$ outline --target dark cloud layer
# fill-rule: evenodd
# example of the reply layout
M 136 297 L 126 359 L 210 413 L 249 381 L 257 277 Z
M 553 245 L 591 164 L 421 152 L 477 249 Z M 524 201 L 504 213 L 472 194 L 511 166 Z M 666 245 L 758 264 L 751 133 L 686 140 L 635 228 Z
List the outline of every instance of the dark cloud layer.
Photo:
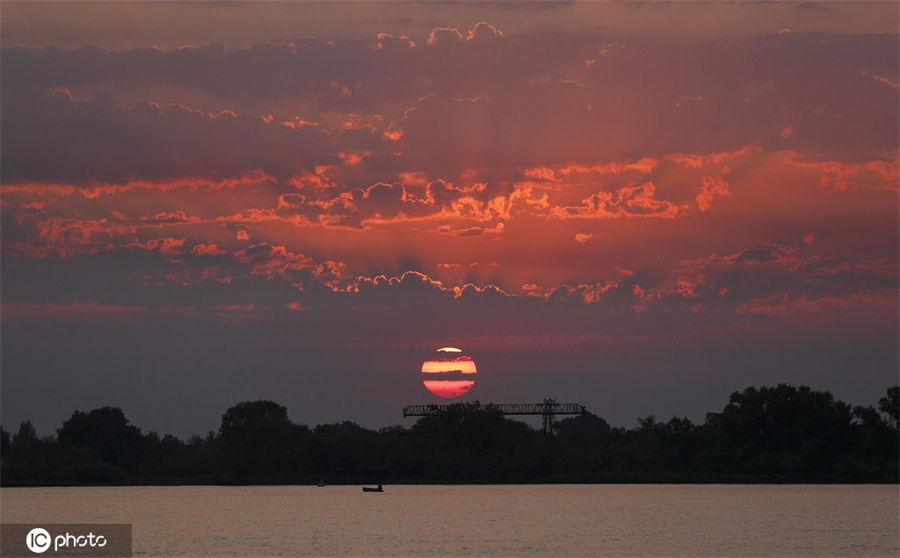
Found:
M 92 177 L 105 179 L 160 177 L 164 173 L 227 174 L 260 168 L 274 174 L 327 162 L 327 153 L 350 149 L 384 155 L 401 149 L 400 167 L 444 175 L 471 167 L 509 167 L 627 159 L 671 153 L 729 151 L 751 144 L 773 149 L 791 149 L 824 157 L 860 160 L 874 153 L 890 153 L 897 141 L 897 35 L 842 36 L 789 34 L 743 40 L 690 43 L 666 43 L 589 34 L 566 36 L 547 33 L 507 38 L 485 23 L 467 32 L 435 30 L 455 37 L 453 42 L 375 49 L 363 42 L 306 40 L 289 47 L 260 46 L 228 51 L 216 45 L 171 51 L 143 50 L 110 53 L 93 47 L 77 50 L 4 48 L 3 55 L 3 117 L 5 181 Z M 222 108 L 239 108 L 236 118 L 167 105 L 166 99 L 144 99 L 161 105 L 120 105 L 100 91 L 87 102 L 70 102 L 53 88 L 105 88 L 153 82 L 200 90 L 220 100 Z M 260 121 L 259 107 L 268 102 L 290 100 L 311 102 L 315 112 L 295 128 Z M 364 117 L 374 134 L 344 134 L 347 125 L 331 129 L 319 118 L 328 111 Z M 399 146 L 385 140 L 384 134 L 402 133 Z M 374 166 L 368 183 L 385 179 Z
M 2 128 L 5 138 L 2 160 L 5 182 L 36 181 L 83 183 L 92 182 L 121 182 L 134 179 L 159 179 L 196 176 L 220 178 L 262 168 L 276 175 L 288 176 L 303 169 L 336 160 L 326 133 L 315 126 L 290 127 L 266 123 L 259 118 L 226 111 L 214 114 L 174 105 L 164 108 L 148 102 L 124 109 L 102 90 L 86 101 L 76 102 L 63 90 L 36 96 L 15 91 L 4 97 Z

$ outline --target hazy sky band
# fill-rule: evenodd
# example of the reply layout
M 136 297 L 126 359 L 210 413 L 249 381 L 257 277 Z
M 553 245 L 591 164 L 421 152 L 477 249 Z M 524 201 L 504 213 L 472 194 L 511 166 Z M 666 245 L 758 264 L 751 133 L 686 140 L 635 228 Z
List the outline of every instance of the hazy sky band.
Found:
M 472 381 L 472 379 L 474 372 L 470 372 L 468 373 L 457 370 L 449 370 L 451 371 L 441 372 L 423 373 L 427 375 L 422 377 L 428 379 L 425 381 L 446 380 L 463 380 Z
M 423 382 L 426 388 L 432 393 L 440 397 L 451 399 L 464 395 L 470 391 L 474 385 L 474 381 L 454 380 L 424 380 Z
M 457 372 L 461 374 L 475 374 L 477 371 L 475 363 L 468 356 L 461 359 L 435 360 L 428 360 L 423 363 L 421 373 L 434 374 L 441 374 Z

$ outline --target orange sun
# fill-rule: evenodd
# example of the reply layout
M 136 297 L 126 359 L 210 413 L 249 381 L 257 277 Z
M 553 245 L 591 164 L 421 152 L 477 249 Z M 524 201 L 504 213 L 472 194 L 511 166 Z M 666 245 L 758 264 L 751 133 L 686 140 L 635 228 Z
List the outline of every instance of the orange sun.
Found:
M 470 357 L 463 354 L 462 350 L 454 347 L 444 347 L 437 349 L 437 356 L 423 362 L 421 371 L 424 385 L 430 391 L 437 396 L 445 398 L 454 398 L 464 395 L 473 387 L 477 370 L 474 360 Z

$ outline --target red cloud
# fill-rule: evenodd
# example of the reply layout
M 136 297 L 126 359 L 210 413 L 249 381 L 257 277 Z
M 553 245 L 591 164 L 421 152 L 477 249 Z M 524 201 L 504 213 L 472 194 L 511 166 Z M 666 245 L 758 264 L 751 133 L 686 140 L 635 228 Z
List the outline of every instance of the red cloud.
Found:
M 662 218 L 675 218 L 679 212 L 679 207 L 668 201 L 655 198 L 655 185 L 649 181 L 639 185 L 624 187 L 614 192 L 600 191 L 582 200 L 581 205 L 572 207 L 554 207 L 551 212 L 554 217 L 562 219 L 583 218 L 657 217 Z
M 443 282 L 432 278 L 427 274 L 416 271 L 407 271 L 399 276 L 388 276 L 383 274 L 372 277 L 359 276 L 343 290 L 357 293 L 379 288 L 419 288 L 423 287 L 428 290 L 449 295 L 453 298 L 482 294 L 493 294 L 505 297 L 512 297 L 516 296 L 506 292 L 495 285 L 490 283 L 480 286 L 468 283 L 458 286 L 445 286 Z
M 305 255 L 292 252 L 281 245 L 272 245 L 266 242 L 262 242 L 241 250 L 234 254 L 236 261 L 249 266 L 251 275 L 259 275 L 271 280 L 277 277 L 290 278 L 293 272 L 314 269 L 315 265 L 313 260 Z
M 434 28 L 430 33 L 426 43 L 429 45 L 443 45 L 463 42 L 463 37 L 456 28 Z
M 0 190 L 6 195 L 53 196 L 69 196 L 77 194 L 86 198 L 93 199 L 103 196 L 110 196 L 143 190 L 163 193 L 177 190 L 214 192 L 224 190 L 253 189 L 275 184 L 277 179 L 261 170 L 257 169 L 236 176 L 216 179 L 190 176 L 155 181 L 151 180 L 130 180 L 117 183 L 94 181 L 81 185 L 66 184 L 61 182 L 20 182 L 11 184 L 5 183 L 0 186 Z
M 731 192 L 729 185 L 722 177 L 704 176 L 702 182 L 701 190 L 696 199 L 697 204 L 700 211 L 707 211 L 711 208 L 713 200 L 717 197 L 730 196 Z
M 124 248 L 135 248 L 151 252 L 157 251 L 162 254 L 169 256 L 181 254 L 183 250 L 186 239 L 162 238 L 152 239 L 143 242 L 139 241 L 135 241 L 124 245 Z
M 576 233 L 574 238 L 575 242 L 582 244 L 587 242 L 593 235 L 589 233 Z
M 897 191 L 900 181 L 900 168 L 896 154 L 886 159 L 868 161 L 860 163 L 849 163 L 838 161 L 804 161 L 798 153 L 790 152 L 786 154 L 788 164 L 796 167 L 813 171 L 820 174 L 820 182 L 822 186 L 836 190 L 845 190 L 849 188 L 880 188 Z
M 227 254 L 228 252 L 220 248 L 215 244 L 197 244 L 191 249 L 191 253 L 195 255 L 206 256 L 214 256 Z
M 478 22 L 472 29 L 468 31 L 466 40 L 470 41 L 477 40 L 475 41 L 494 40 L 503 38 L 503 34 L 499 29 L 488 23 L 484 22 Z
M 380 50 L 395 48 L 408 49 L 415 47 L 415 42 L 405 35 L 396 36 L 389 33 L 378 33 L 377 36 L 378 41 L 377 44 L 377 49 Z
M 467 32 L 465 39 L 459 31 L 455 28 L 439 27 L 432 30 L 427 40 L 427 44 L 432 45 L 441 45 L 454 44 L 466 41 L 486 41 L 499 39 L 503 38 L 503 34 L 499 29 L 492 25 L 483 21 L 477 23 L 472 29 Z
M 893 81 L 886 76 L 872 73 L 865 70 L 861 70 L 857 73 L 861 76 L 870 78 L 876 82 L 887 86 L 893 89 L 900 89 L 900 83 Z

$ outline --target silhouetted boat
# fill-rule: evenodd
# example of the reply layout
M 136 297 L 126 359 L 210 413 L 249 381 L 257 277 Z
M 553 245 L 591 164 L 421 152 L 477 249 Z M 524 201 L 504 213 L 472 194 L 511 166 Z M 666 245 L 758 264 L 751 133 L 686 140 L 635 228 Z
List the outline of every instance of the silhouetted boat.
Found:
M 383 488 L 381 484 L 374 488 L 372 487 L 362 487 L 363 492 L 383 492 Z

